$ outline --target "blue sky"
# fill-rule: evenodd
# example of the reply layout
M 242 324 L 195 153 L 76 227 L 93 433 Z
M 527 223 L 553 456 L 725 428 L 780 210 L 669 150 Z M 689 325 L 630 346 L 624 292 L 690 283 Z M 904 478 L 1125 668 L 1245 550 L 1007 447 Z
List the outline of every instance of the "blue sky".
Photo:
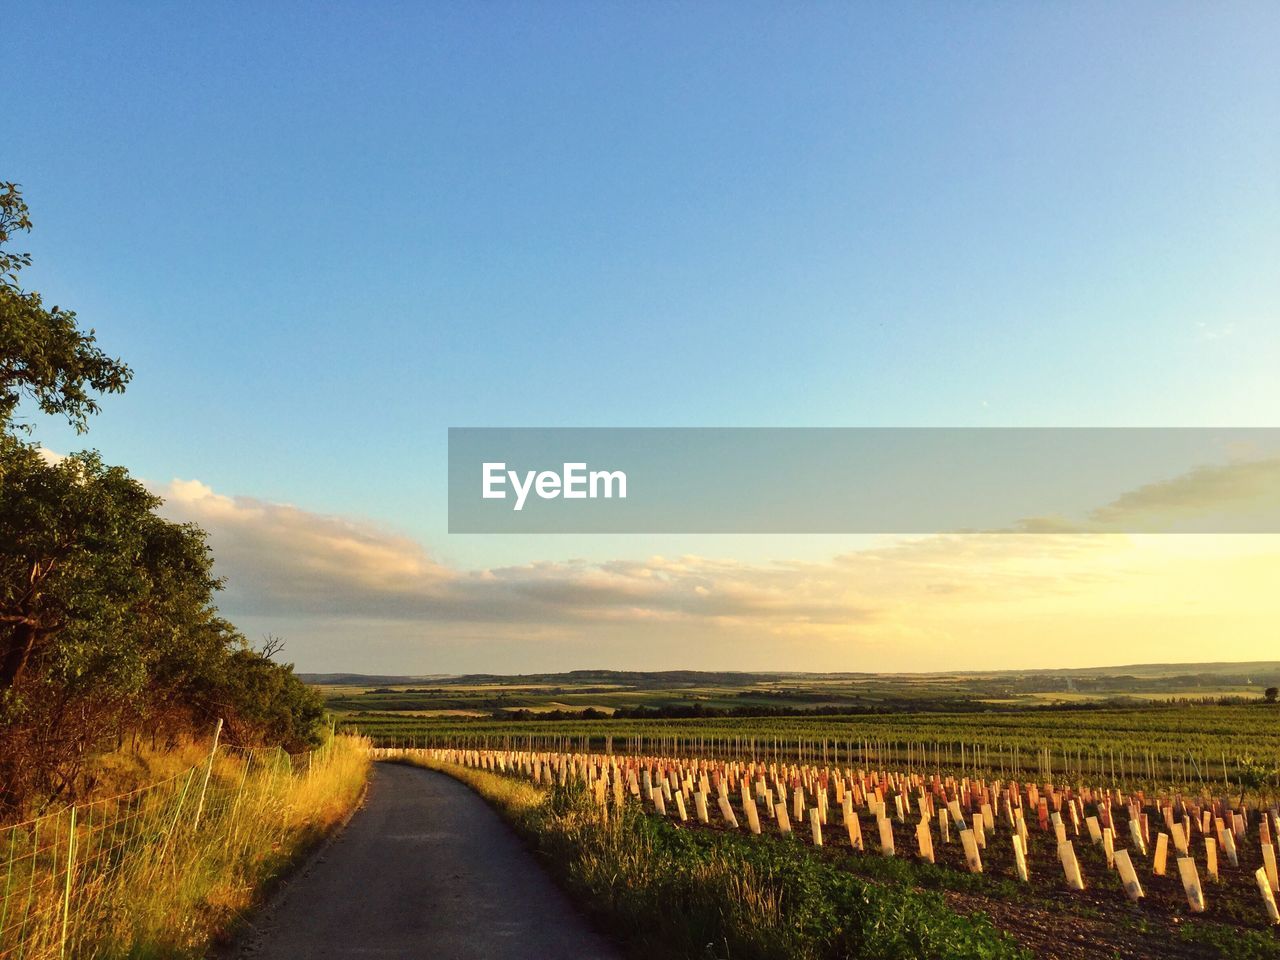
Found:
M 127 396 L 109 401 L 86 441 L 154 483 L 193 478 L 215 491 L 376 522 L 424 543 L 430 554 L 469 568 L 573 556 L 602 558 L 696 549 L 746 557 L 831 553 L 827 541 L 447 537 L 444 494 L 446 427 L 502 425 L 1275 425 L 1280 418 L 1280 70 L 1280 9 L 1274 4 L 399 4 L 383 3 L 174 5 L 102 2 L 29 6 L 7 16 L 10 133 L 0 151 L 0 176 L 22 182 L 36 222 L 28 285 L 71 307 L 137 370 Z M 64 431 L 42 423 L 39 435 L 54 450 L 78 446 Z

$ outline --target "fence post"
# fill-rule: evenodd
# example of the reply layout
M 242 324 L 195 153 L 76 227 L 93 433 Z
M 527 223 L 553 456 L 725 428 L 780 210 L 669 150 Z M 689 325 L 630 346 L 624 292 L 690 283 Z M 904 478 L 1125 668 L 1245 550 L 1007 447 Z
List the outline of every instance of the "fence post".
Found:
M 67 861 L 66 866 L 66 876 L 63 895 L 63 912 L 59 953 L 59 957 L 65 957 L 70 908 L 71 891 L 73 881 L 76 835 L 77 808 L 73 805 L 70 809 Z
M 212 767 L 218 746 L 223 721 L 220 717 L 216 723 L 213 741 L 196 811 L 192 826 L 193 831 L 198 828 L 202 813 L 207 787 L 211 774 Z

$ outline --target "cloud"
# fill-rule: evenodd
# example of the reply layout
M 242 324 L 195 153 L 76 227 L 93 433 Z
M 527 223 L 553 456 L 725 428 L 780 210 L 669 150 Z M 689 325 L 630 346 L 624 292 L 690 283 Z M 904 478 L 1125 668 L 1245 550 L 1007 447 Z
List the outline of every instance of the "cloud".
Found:
M 1092 512 L 1090 519 L 1104 528 L 1133 530 L 1147 528 L 1166 529 L 1172 522 L 1193 521 L 1209 525 L 1209 529 L 1233 529 L 1240 517 L 1252 518 L 1258 525 L 1258 529 L 1277 529 L 1276 519 L 1280 513 L 1280 457 L 1199 467 L 1172 479 L 1145 485 L 1125 493 L 1111 503 Z
M 197 523 L 209 532 L 219 573 L 227 578 L 227 605 L 255 615 L 321 615 L 421 621 L 523 623 L 698 620 L 707 622 L 749 620 L 763 624 L 846 623 L 870 618 L 872 611 L 866 600 L 833 590 L 829 569 L 743 564 L 692 557 L 592 564 L 579 561 L 549 562 L 475 570 L 456 569 L 436 561 L 417 541 L 371 523 L 306 511 L 294 506 L 219 494 L 199 481 L 175 480 L 160 492 L 166 501 L 164 512 L 172 518 Z
M 220 574 L 228 577 L 228 596 L 253 613 L 269 613 L 291 610 L 319 613 L 377 613 L 386 598 L 432 598 L 455 573 L 431 559 L 418 542 L 370 524 L 247 497 L 221 495 L 199 481 L 175 480 L 159 491 L 166 501 L 162 512 L 175 519 L 196 522 L 209 532 Z
M 776 634 L 846 631 L 877 622 L 896 606 L 945 598 L 950 604 L 1029 589 L 1058 593 L 1085 588 L 1098 577 L 1082 559 L 1112 548 L 1103 537 L 1004 535 L 933 536 L 895 542 L 817 562 L 781 561 L 751 563 L 691 555 L 600 562 L 552 561 L 470 570 L 444 565 L 413 539 L 368 522 L 310 512 L 294 506 L 219 494 L 198 481 L 176 480 L 162 491 L 169 517 L 196 522 L 209 531 L 219 573 L 227 578 L 226 605 L 234 611 L 260 616 L 311 616 L 454 624 L 558 625 L 686 623 L 718 628 L 735 627 Z
M 197 481 L 175 481 L 160 490 L 167 515 L 208 529 L 218 572 L 228 581 L 220 606 L 246 629 L 284 633 L 304 669 L 361 669 L 379 672 L 499 671 L 565 669 L 588 665 L 662 668 L 845 670 L 954 669 L 1201 659 L 1226 641 L 1242 657 L 1272 642 L 1280 600 L 1268 586 L 1280 576 L 1280 537 L 1139 537 L 1117 534 L 1009 533 L 942 535 L 890 539 L 823 559 L 751 562 L 686 554 L 602 561 L 563 560 L 467 570 L 441 561 L 415 539 L 372 522 L 308 511 L 296 506 L 221 494 Z M 1173 483 L 1136 490 L 1098 512 L 1182 509 L 1252 492 L 1269 481 L 1242 469 L 1230 475 L 1196 472 Z
M 1227 339 L 1235 335 L 1238 329 L 1237 323 L 1230 321 L 1212 324 L 1199 320 L 1196 324 L 1200 339 L 1204 341 L 1214 341 Z
M 1027 534 L 1118 533 L 1265 533 L 1280 531 L 1280 457 L 1259 457 L 1257 451 L 1240 450 L 1240 458 L 1229 463 L 1198 466 L 1169 479 L 1156 481 L 1125 492 L 1109 503 L 1088 512 L 1083 520 L 1059 516 L 1040 516 L 1019 520 L 1014 530 Z

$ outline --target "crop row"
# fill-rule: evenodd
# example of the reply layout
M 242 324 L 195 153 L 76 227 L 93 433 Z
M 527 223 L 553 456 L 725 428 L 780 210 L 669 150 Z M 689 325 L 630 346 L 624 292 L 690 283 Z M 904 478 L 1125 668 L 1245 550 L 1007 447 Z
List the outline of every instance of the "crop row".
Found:
M 1074 780 L 1133 786 L 1167 784 L 1233 786 L 1243 790 L 1280 789 L 1280 710 L 1249 706 L 1207 707 L 1083 710 L 982 714 L 909 714 L 808 718 L 759 718 L 688 720 L 618 720 L 525 722 L 412 717 L 385 714 L 351 715 L 342 719 L 343 726 L 369 736 L 377 745 L 541 751 L 618 752 L 675 756 L 732 756 L 760 760 L 887 766 L 1046 780 Z
M 1276 809 L 1223 797 L 1205 800 L 1084 786 L 1072 787 L 855 768 L 699 758 L 506 751 L 432 749 L 418 752 L 435 760 L 512 775 L 545 786 L 582 785 L 606 818 L 636 803 L 649 813 L 697 828 L 777 837 L 820 847 L 841 844 L 855 853 L 909 858 L 1067 896 L 1101 896 L 1093 904 L 1144 902 L 1159 915 L 1209 915 L 1218 922 L 1263 929 L 1280 920 L 1273 897 L 1280 888 L 1274 839 L 1280 826 Z M 403 752 L 382 750 L 381 758 L 393 758 Z

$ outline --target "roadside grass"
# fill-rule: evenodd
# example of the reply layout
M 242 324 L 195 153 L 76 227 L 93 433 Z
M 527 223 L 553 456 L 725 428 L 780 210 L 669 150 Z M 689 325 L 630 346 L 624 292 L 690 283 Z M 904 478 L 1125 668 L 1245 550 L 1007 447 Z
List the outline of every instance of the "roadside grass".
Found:
M 579 786 L 539 788 L 527 782 L 482 770 L 416 757 L 403 761 L 443 772 L 471 786 L 513 824 L 563 886 L 635 956 L 651 960 L 726 958 L 733 960 L 832 960 L 851 957 L 866 960 L 1001 960 L 1031 956 L 981 914 L 967 916 L 951 911 L 939 893 L 903 885 L 904 875 L 893 876 L 893 884 L 870 882 L 829 860 L 808 855 L 800 845 L 709 831 L 685 830 L 629 807 L 606 818 Z
M 339 735 L 312 753 L 295 758 L 278 751 L 247 753 L 221 750 L 211 769 L 203 762 L 134 792 L 81 804 L 44 817 L 0 831 L 0 918 L 0 956 L 152 960 L 200 957 L 249 910 L 259 903 L 265 889 L 351 811 L 361 796 L 370 764 L 365 740 Z
M 306 766 L 294 771 L 291 761 L 264 763 L 255 773 L 250 765 L 235 803 L 231 795 L 232 780 L 223 780 L 224 790 L 198 831 L 190 831 L 174 845 L 173 869 L 162 870 L 150 888 L 128 890 L 117 914 L 121 925 L 109 931 L 102 957 L 156 958 L 201 957 L 210 943 L 258 903 L 266 887 L 303 856 L 352 810 L 361 797 L 369 768 L 366 744 L 358 738 L 338 737 L 312 755 Z

